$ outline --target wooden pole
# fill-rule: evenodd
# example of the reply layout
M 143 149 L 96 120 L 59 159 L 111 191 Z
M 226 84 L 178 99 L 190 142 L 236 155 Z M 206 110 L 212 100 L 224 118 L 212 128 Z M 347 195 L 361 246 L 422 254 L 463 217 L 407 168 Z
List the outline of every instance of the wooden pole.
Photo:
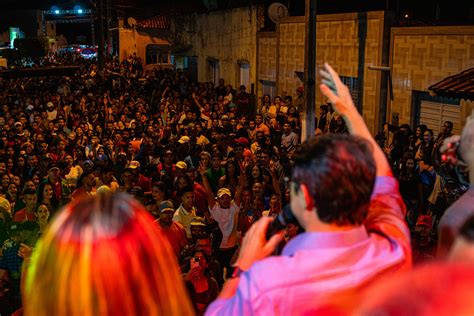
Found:
M 305 51 L 305 62 L 304 85 L 305 105 L 303 110 L 302 131 L 302 141 L 306 140 L 314 136 L 315 126 L 315 111 L 316 85 L 316 0 L 306 0 L 306 8 L 305 12 L 306 22 Z

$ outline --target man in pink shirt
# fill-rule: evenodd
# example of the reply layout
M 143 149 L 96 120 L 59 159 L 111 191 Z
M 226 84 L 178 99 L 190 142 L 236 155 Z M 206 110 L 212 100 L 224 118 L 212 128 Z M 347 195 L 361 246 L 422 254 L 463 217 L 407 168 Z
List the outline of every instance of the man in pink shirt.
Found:
M 293 157 L 295 164 L 292 170 L 291 195 L 291 205 L 292 211 L 305 232 L 292 239 L 284 248 L 281 256 L 270 256 L 283 237 L 283 233 L 276 234 L 267 241 L 265 235 L 272 218 L 265 217 L 256 222 L 245 235 L 232 279 L 228 280 L 219 297 L 207 310 L 207 315 L 294 315 L 309 314 L 322 305 L 326 304 L 338 294 L 361 287 L 383 274 L 411 268 L 410 234 L 404 220 L 405 208 L 398 190 L 398 185 L 383 152 L 376 143 L 353 103 L 348 88 L 342 84 L 336 72 L 330 66 L 325 67 L 335 81 L 337 96 L 324 83 L 320 89 L 331 101 L 335 109 L 344 119 L 352 135 L 329 135 L 308 141 L 299 148 Z

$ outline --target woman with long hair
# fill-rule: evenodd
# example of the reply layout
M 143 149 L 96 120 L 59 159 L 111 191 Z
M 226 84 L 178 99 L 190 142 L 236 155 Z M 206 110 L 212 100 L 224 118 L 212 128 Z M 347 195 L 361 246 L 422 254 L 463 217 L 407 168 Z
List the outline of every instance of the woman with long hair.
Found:
M 168 199 L 169 197 L 168 190 L 165 183 L 161 181 L 157 181 L 152 184 L 151 198 L 147 205 L 147 210 L 157 219 L 158 219 L 160 215 L 159 206 L 161 202 Z
M 184 287 L 176 259 L 170 246 L 144 207 L 127 195 L 123 194 L 100 193 L 94 197 L 86 198 L 65 207 L 36 245 L 26 277 L 24 310 L 26 316 L 61 315 L 192 315 L 193 311 Z
M 300 116 L 298 111 L 296 107 L 294 106 L 290 106 L 288 109 L 287 113 L 286 122 L 288 122 L 291 126 L 292 128 L 295 132 L 296 134 L 299 130 L 300 120 Z
M 38 204 L 35 211 L 36 219 L 37 224 L 38 222 L 39 228 L 39 233 L 40 235 L 44 233 L 48 224 L 50 217 L 50 212 L 48 206 L 45 204 Z
M 38 199 L 38 204 L 43 204 L 47 205 L 52 214 L 55 214 L 59 207 L 59 201 L 55 198 L 53 188 L 51 184 L 47 182 L 41 182 L 38 187 L 37 191 Z
M 238 163 L 232 158 L 231 158 L 226 161 L 225 170 L 225 175 L 222 176 L 219 180 L 219 185 L 218 183 L 219 188 L 225 187 L 229 189 L 234 193 L 237 189 L 238 181 L 239 183 L 240 169 Z
M 6 194 L 11 180 L 8 174 L 4 174 L 1 179 L 1 192 L 2 194 Z
M 271 98 L 269 94 L 266 94 L 262 97 L 260 109 L 260 113 L 262 114 L 265 119 L 268 111 L 272 102 L 271 103 Z

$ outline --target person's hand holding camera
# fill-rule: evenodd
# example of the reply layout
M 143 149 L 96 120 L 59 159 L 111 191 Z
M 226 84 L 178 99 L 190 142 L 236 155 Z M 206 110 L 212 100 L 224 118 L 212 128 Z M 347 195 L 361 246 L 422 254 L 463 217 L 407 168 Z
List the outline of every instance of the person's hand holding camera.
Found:
M 185 280 L 190 281 L 194 280 L 199 279 L 202 275 L 203 270 L 199 263 L 198 258 L 191 258 L 191 267 L 185 277 Z
M 275 249 L 282 240 L 284 236 L 284 231 L 280 232 L 274 235 L 267 242 L 266 235 L 267 228 L 274 219 L 270 217 L 262 217 L 252 225 L 245 235 L 241 247 L 238 258 L 235 265 L 243 271 L 247 270 L 252 266 L 254 262 L 264 259 L 273 253 Z

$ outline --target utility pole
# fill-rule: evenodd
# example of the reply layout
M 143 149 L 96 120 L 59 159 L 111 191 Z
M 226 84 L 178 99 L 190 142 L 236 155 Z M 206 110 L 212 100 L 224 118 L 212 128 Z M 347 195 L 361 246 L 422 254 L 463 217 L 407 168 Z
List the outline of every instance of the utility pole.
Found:
M 302 141 L 314 137 L 315 125 L 315 108 L 316 86 L 316 0 L 306 0 L 306 7 L 305 11 L 306 23 L 305 50 L 305 62 L 304 85 L 304 92 L 305 100 L 303 112 L 302 129 Z
M 105 0 L 106 2 L 106 27 L 107 41 L 107 45 L 106 56 L 108 57 L 111 53 L 112 41 L 110 29 L 111 13 L 111 0 Z
M 104 58 L 104 29 L 103 8 L 103 1 L 105 0 L 98 0 L 97 3 L 97 8 L 98 30 L 98 72 L 99 76 L 104 77 L 104 67 L 105 63 Z

